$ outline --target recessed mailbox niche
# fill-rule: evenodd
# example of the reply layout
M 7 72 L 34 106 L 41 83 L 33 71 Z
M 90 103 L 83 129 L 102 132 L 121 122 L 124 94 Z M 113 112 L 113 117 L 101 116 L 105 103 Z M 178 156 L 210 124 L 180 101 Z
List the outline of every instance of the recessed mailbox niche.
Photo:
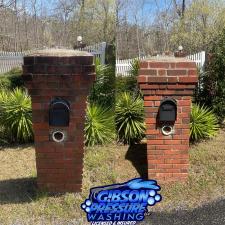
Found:
M 69 126 L 70 116 L 70 107 L 69 103 L 65 100 L 58 98 L 57 98 L 51 102 L 49 110 L 49 125 L 52 126 L 60 126 L 65 127 Z

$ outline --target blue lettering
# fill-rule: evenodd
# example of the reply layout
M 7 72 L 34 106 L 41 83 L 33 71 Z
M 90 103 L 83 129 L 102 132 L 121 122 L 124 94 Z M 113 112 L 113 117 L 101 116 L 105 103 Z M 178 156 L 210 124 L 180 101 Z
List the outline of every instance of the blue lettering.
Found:
M 103 190 L 105 191 L 100 191 L 102 192 L 98 193 L 97 197 L 97 201 L 101 203 L 102 202 L 106 202 L 107 200 L 108 194 L 108 190 Z
M 121 191 L 119 190 L 114 190 L 112 195 L 111 202 L 115 203 L 113 202 L 119 202 L 120 200 Z
M 134 190 L 130 192 L 129 197 L 129 202 L 138 202 L 139 198 L 139 191 L 135 190 Z

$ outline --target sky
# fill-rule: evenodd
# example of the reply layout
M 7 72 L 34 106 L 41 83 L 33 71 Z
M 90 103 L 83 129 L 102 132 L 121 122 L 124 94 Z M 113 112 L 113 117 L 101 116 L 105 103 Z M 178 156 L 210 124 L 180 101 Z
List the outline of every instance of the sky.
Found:
M 156 15 L 160 12 L 165 10 L 167 8 L 172 6 L 172 0 L 127 0 L 127 3 L 123 10 L 122 10 L 120 14 L 122 17 L 123 13 L 126 13 L 127 15 L 128 21 L 131 23 L 135 23 L 135 16 L 139 23 L 151 24 L 154 20 Z

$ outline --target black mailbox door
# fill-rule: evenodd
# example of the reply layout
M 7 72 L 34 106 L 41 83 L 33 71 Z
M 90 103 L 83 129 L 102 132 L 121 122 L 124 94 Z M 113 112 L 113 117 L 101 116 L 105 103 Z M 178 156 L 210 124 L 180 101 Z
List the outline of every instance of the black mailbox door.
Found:
M 177 113 L 177 105 L 175 100 L 173 99 L 166 99 L 162 101 L 160 105 L 159 112 L 159 120 L 160 122 L 164 122 L 168 121 L 169 122 L 176 121 Z
M 69 103 L 64 100 L 55 100 L 51 103 L 49 113 L 49 125 L 52 126 L 62 126 L 64 127 L 69 126 L 70 114 L 70 110 Z

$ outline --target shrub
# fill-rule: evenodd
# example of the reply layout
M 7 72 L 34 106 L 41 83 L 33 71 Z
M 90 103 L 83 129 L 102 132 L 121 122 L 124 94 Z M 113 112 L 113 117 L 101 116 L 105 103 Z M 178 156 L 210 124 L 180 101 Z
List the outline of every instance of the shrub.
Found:
M 123 142 L 125 144 L 131 144 L 135 142 L 139 142 L 144 136 L 145 130 L 144 115 L 144 111 L 143 100 L 139 97 L 141 96 L 134 97 L 130 94 L 132 93 L 125 92 L 119 96 L 116 103 L 115 112 L 115 117 L 116 129 L 118 137 L 118 140 Z
M 123 93 L 124 92 L 130 92 L 135 93 L 137 89 L 137 80 L 135 76 L 119 76 L 117 77 L 116 78 L 116 94 L 119 95 Z
M 86 114 L 85 131 L 85 144 L 89 146 L 92 146 L 98 144 L 103 144 L 111 142 L 115 137 L 114 126 L 114 119 L 113 115 L 111 111 L 100 106 L 94 104 L 92 105 L 88 105 Z
M 131 64 L 130 69 L 130 75 L 133 76 L 137 77 L 138 76 L 138 72 L 140 67 L 140 60 L 138 59 L 134 59 Z
M 15 68 L 6 73 L 0 75 L 0 86 L 1 88 L 14 89 L 17 87 L 23 87 L 24 85 L 24 83 L 21 76 L 22 72 L 20 68 Z
M 210 54 L 208 54 L 208 59 L 206 64 L 205 73 L 203 74 L 200 92 L 199 94 L 201 99 L 200 103 L 205 104 L 208 106 L 212 107 L 214 111 L 218 117 L 221 122 L 224 120 L 225 116 L 225 29 L 224 29 L 219 36 L 213 43 L 211 47 L 209 47 L 209 50 Z
M 95 63 L 96 69 L 96 80 L 91 91 L 89 98 L 89 103 L 94 104 L 101 105 L 105 107 L 113 107 L 115 103 L 115 66 L 107 65 L 102 65 L 98 59 L 97 59 Z
M 17 142 L 22 143 L 31 141 L 33 139 L 32 120 L 31 100 L 28 94 L 24 91 L 20 89 L 17 88 L 13 91 L 2 90 L 0 93 L 0 126 L 4 128 L 10 141 L 13 142 Z
M 140 62 L 138 59 L 134 59 L 136 60 L 133 60 L 130 67 L 129 76 L 118 76 L 116 79 L 116 92 L 117 94 L 121 94 L 123 92 L 131 92 L 137 94 L 135 95 L 139 95 L 140 94 L 138 86 L 137 81 L 138 72 L 140 67 Z
M 212 110 L 211 110 L 205 106 L 201 106 L 193 104 L 192 106 L 191 117 L 190 128 L 191 126 L 190 133 L 190 139 L 193 141 L 197 141 L 201 139 L 208 138 L 214 136 L 217 132 L 219 128 L 218 123 L 218 121 L 215 115 Z

